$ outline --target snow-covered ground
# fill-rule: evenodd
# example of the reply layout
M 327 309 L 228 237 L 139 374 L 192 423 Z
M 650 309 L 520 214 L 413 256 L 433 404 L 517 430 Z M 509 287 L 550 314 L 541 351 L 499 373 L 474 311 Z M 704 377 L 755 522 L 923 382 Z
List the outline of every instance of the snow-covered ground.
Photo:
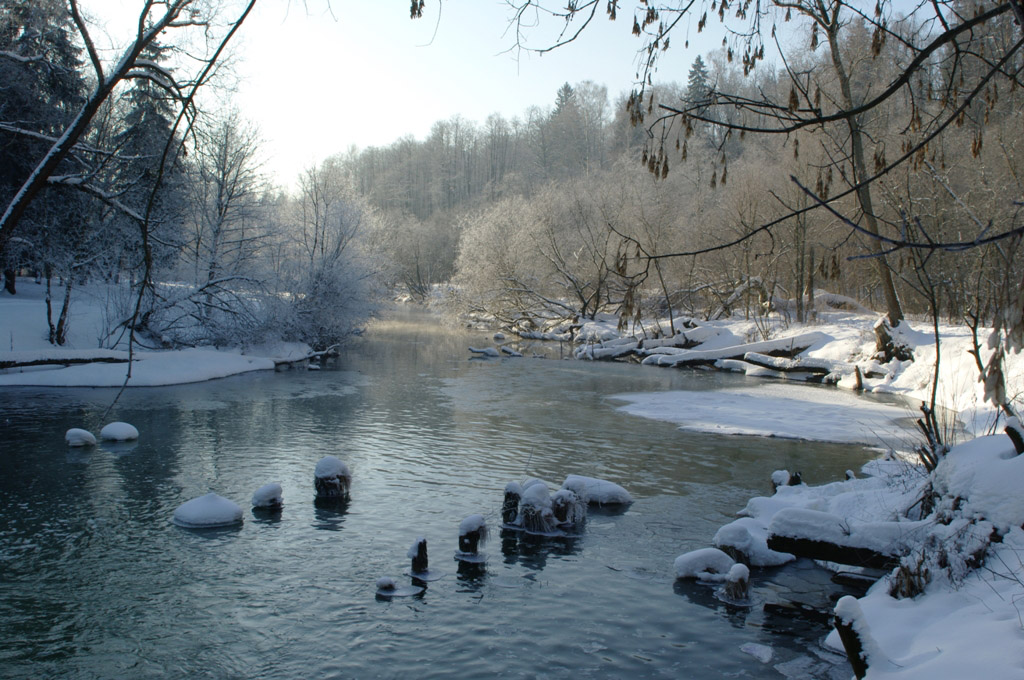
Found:
M 820 529 L 821 537 L 855 535 L 877 546 L 897 538 L 906 555 L 903 566 L 878 582 L 855 606 L 846 603 L 841 611 L 871 636 L 868 678 L 945 680 L 971 677 L 1024 678 L 1024 500 L 1024 456 L 1017 456 L 996 410 L 985 402 L 968 330 L 952 326 L 941 328 L 941 376 L 937 397 L 951 443 L 959 441 L 933 474 L 927 475 L 911 458 L 907 421 L 920 401 L 929 401 L 935 360 L 934 339 L 926 322 L 905 324 L 896 330 L 900 340 L 913 350 L 915 360 L 880 364 L 875 358 L 874 317 L 837 312 L 821 316 L 812 327 L 778 327 L 772 339 L 800 336 L 811 345 L 799 356 L 811 363 L 829 366 L 839 379 L 835 390 L 808 386 L 786 374 L 739 363 L 722 362 L 719 367 L 775 378 L 760 385 L 716 391 L 613 395 L 630 414 L 678 423 L 681 428 L 727 433 L 864 443 L 903 450 L 904 459 L 869 463 L 857 478 L 816 487 L 782 485 L 773 497 L 752 499 L 736 521 L 707 542 L 744 549 L 753 564 L 776 564 L 788 558 L 767 550 L 764 538 L 772 531 Z M 56 349 L 47 344 L 43 287 L 22 279 L 17 297 L 0 291 L 0 361 L 95 355 L 106 326 L 105 293 L 99 288 L 80 289 L 74 302 L 68 345 Z M 131 385 L 153 385 L 200 381 L 247 371 L 274 368 L 274 356 L 301 357 L 307 347 L 252 350 L 202 348 L 179 351 L 138 352 Z M 98 363 L 65 367 L 58 365 L 0 370 L 0 385 L 119 386 L 124 382 L 126 363 Z M 693 334 L 703 342 L 696 351 L 711 355 L 764 338 L 758 325 L 741 319 L 702 324 Z M 614 318 L 586 324 L 579 334 L 590 357 L 613 355 L 630 342 L 615 331 Z M 1007 392 L 1019 404 L 1024 391 L 1024 361 L 1019 353 L 1007 356 Z M 902 396 L 906 404 L 882 403 L 857 396 L 855 367 L 859 367 L 864 391 Z M 969 569 L 964 555 L 987 543 L 995 530 L 1000 541 L 989 544 L 981 567 Z M 678 360 L 689 350 L 657 346 L 646 350 L 648 358 Z M 924 591 L 912 597 L 894 598 L 889 590 L 914 579 Z M 935 504 L 922 513 L 921 498 L 927 495 Z M 123 346 L 100 352 L 118 359 Z M 831 634 L 826 644 L 841 649 L 837 634 Z M 639 366 L 638 370 L 674 370 Z M 750 577 L 756 587 L 757 568 Z
M 45 302 L 45 287 L 28 278 L 18 279 L 17 296 L 0 290 L 0 362 L 15 361 L 24 363 L 46 359 L 119 359 L 119 363 L 52 364 L 0 370 L 0 386 L 97 387 L 118 387 L 124 384 L 128 365 L 127 336 L 123 337 L 110 348 L 113 341 L 108 341 L 110 288 L 102 285 L 86 285 L 73 290 L 67 342 L 62 348 L 48 344 Z M 291 343 L 271 347 L 247 348 L 244 352 L 237 348 L 192 348 L 174 351 L 149 351 L 135 347 L 130 382 L 130 386 L 154 386 L 200 382 L 258 370 L 274 370 L 276 360 L 292 360 L 307 356 L 308 346 Z M 59 313 L 61 288 L 54 292 L 54 320 Z

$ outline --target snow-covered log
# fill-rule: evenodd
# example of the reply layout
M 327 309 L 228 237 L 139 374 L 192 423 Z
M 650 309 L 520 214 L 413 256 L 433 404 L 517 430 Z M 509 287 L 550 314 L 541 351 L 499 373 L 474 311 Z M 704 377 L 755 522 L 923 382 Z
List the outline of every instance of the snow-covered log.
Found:
M 849 523 L 840 516 L 815 510 L 790 507 L 776 513 L 768 527 L 767 547 L 772 550 L 802 557 L 870 568 L 889 569 L 898 565 L 901 556 L 907 553 L 929 527 L 928 522 L 879 522 Z
M 1007 419 L 1004 431 L 1010 438 L 1018 455 L 1024 454 L 1024 426 L 1022 426 L 1018 418 L 1014 416 Z
M 471 346 L 467 348 L 471 353 L 485 357 L 500 357 L 500 352 L 496 348 L 492 347 L 475 348 Z
M 95 363 L 127 363 L 130 359 L 127 351 L 87 350 L 76 350 L 56 349 L 42 352 L 18 351 L 3 352 L 0 361 L 0 370 L 16 368 L 24 368 L 49 365 L 61 365 L 65 366 Z
M 727 347 L 713 350 L 682 350 L 669 354 L 648 355 L 641 363 L 649 365 L 684 367 L 689 366 L 709 366 L 721 359 L 731 359 L 742 360 L 746 354 L 752 352 L 774 356 L 782 356 L 793 357 L 814 345 L 828 340 L 830 336 L 818 331 L 813 331 L 790 337 Z
M 339 345 L 333 345 L 324 350 L 307 353 L 300 357 L 296 358 L 280 358 L 274 359 L 275 368 L 284 367 L 290 367 L 300 363 L 306 363 L 312 360 L 319 361 L 326 357 L 338 356 L 339 352 Z

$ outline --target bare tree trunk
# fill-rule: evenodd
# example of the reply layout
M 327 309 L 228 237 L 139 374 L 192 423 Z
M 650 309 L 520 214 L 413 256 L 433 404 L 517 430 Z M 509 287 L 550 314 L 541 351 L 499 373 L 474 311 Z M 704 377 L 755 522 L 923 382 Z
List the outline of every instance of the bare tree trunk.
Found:
M 856 192 L 858 202 L 864 215 L 865 228 L 873 235 L 878 236 L 879 230 L 873 207 L 870 185 L 862 183 L 868 176 L 864 154 L 863 131 L 859 116 L 851 116 L 846 119 L 850 133 L 851 155 L 854 171 L 853 181 L 860 185 Z M 886 312 L 890 323 L 894 328 L 903 318 L 903 312 L 895 288 L 890 268 L 883 254 L 881 242 L 876 239 L 869 239 L 876 271 L 886 303 Z M 840 84 L 844 106 L 848 111 L 854 108 L 853 96 L 849 77 L 840 52 L 839 29 L 840 29 L 838 6 L 825 27 L 831 51 L 832 62 Z

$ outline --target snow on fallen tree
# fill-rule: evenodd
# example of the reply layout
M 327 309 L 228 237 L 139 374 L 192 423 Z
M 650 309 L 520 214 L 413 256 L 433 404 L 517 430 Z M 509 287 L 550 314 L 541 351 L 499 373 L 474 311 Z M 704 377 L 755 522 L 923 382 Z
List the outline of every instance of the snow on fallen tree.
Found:
M 767 547 L 771 550 L 803 557 L 871 568 L 888 569 L 898 565 L 901 556 L 910 552 L 913 546 L 920 542 L 934 523 L 930 521 L 853 522 L 832 513 L 806 508 L 789 507 L 776 512 L 768 527 Z
M 98 350 L 86 350 L 58 349 L 37 351 L 10 351 L 0 353 L 0 370 L 18 368 L 52 365 L 60 365 L 67 366 L 79 364 L 100 363 L 128 363 L 130 354 L 126 351 Z
M 712 366 L 717 361 L 725 359 L 742 360 L 745 355 L 751 352 L 776 356 L 793 357 L 815 345 L 825 342 L 830 338 L 827 334 L 817 331 L 813 331 L 794 336 L 709 350 L 679 350 L 669 353 L 650 354 L 641 362 L 646 365 L 671 366 Z

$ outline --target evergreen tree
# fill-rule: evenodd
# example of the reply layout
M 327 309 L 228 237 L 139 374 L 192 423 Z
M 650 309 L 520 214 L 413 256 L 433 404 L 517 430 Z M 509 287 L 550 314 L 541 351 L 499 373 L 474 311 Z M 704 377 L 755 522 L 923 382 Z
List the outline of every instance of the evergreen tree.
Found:
M 79 73 L 79 51 L 72 41 L 72 23 L 60 0 L 9 0 L 0 6 L 0 121 L 6 125 L 0 131 L 0 203 L 7 204 L 32 171 L 35 161 L 51 144 L 46 139 L 59 135 L 83 100 L 85 85 Z M 23 266 L 39 266 L 42 259 L 40 236 L 46 228 L 47 214 L 56 211 L 37 208 L 26 213 L 21 239 L 0 254 L 5 275 L 5 287 L 14 294 L 14 271 Z M 49 201 L 60 200 L 61 190 L 46 189 L 44 198 Z M 66 162 L 58 172 L 71 172 L 71 164 Z M 52 224 L 49 228 L 59 228 L 61 224 Z

